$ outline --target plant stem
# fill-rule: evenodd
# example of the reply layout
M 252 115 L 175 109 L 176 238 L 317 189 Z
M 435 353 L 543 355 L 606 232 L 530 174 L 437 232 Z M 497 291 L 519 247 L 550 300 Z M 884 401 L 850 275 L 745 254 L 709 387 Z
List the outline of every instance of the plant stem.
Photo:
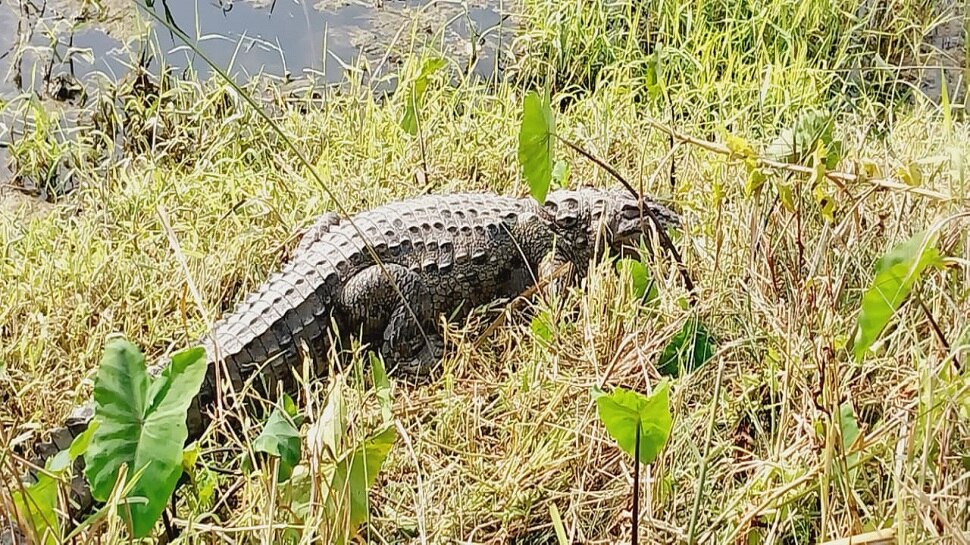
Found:
M 637 545 L 638 541 L 639 499 L 639 488 L 640 460 L 639 456 L 640 434 L 640 425 L 638 421 L 636 428 L 635 434 L 634 473 L 632 519 L 632 545 Z
M 704 447 L 704 452 L 701 462 L 697 487 L 689 523 L 687 541 L 688 545 L 692 545 L 695 541 L 697 528 L 697 522 L 702 501 L 708 466 L 710 449 L 717 413 L 716 409 L 719 405 L 720 389 L 723 377 L 724 363 L 723 358 L 720 358 L 719 364 L 714 384 L 714 392 L 712 397 L 711 414 L 706 433 Z

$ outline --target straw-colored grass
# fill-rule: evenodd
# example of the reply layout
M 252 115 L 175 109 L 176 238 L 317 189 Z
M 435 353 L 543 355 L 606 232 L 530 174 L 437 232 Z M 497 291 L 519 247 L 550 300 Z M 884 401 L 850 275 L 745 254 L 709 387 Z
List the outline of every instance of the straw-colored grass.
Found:
M 554 74 L 559 132 L 612 164 L 646 192 L 669 201 L 684 215 L 685 227 L 677 241 L 699 293 L 698 307 L 690 309 L 676 270 L 667 259 L 650 262 L 661 295 L 655 306 L 640 304 L 605 263 L 558 306 L 532 300 L 554 316 L 554 343 L 538 340 L 518 310 L 485 343 L 474 342 L 488 321 L 479 316 L 449 329 L 456 350 L 429 384 L 393 383 L 394 414 L 401 434 L 371 494 L 371 517 L 360 535 L 374 543 L 555 543 L 549 506 L 556 504 L 571 543 L 629 541 L 633 462 L 615 446 L 597 419 L 590 387 L 623 385 L 647 392 L 657 384 L 656 359 L 687 317 L 697 314 L 718 338 L 717 352 L 702 370 L 672 381 L 672 439 L 656 462 L 642 471 L 641 543 L 818 543 L 887 528 L 903 543 L 966 543 L 970 538 L 970 384 L 967 374 L 969 243 L 965 227 L 951 230 L 950 268 L 929 273 L 911 298 L 862 364 L 853 363 L 850 349 L 861 293 L 871 280 L 874 260 L 901 240 L 966 207 L 970 126 L 963 120 L 967 86 L 950 90 L 947 107 L 926 100 L 898 73 L 859 62 L 919 63 L 919 40 L 942 15 L 910 2 L 877 2 L 870 15 L 854 16 L 858 2 L 577 2 L 525 1 L 516 75 L 525 79 Z M 70 157 L 79 188 L 42 212 L 29 205 L 0 208 L 0 418 L 5 443 L 28 430 L 53 426 L 88 395 L 106 336 L 119 331 L 144 349 L 150 362 L 197 339 L 206 327 L 159 216 L 164 209 L 209 316 L 225 312 L 280 264 L 315 214 L 335 207 L 274 133 L 224 82 L 161 81 L 156 95 L 124 83 L 116 91 L 128 109 L 111 107 L 69 144 L 54 140 L 55 114 L 35 108 L 36 130 L 14 151 L 25 176 L 38 176 L 53 159 Z M 263 93 L 281 129 L 311 160 L 344 206 L 354 211 L 416 193 L 483 189 L 524 196 L 528 190 L 516 164 L 518 116 L 525 87 L 513 78 L 493 86 L 437 80 L 429 86 L 422 112 L 422 145 L 397 126 L 407 104 L 402 93 L 381 101 L 356 84 L 317 100 Z M 942 200 L 874 188 L 864 182 L 826 187 L 835 197 L 834 223 L 823 219 L 806 176 L 774 173 L 760 195 L 745 195 L 746 170 L 739 161 L 669 140 L 649 123 L 654 118 L 694 137 L 722 141 L 728 133 L 749 139 L 760 151 L 808 107 L 826 108 L 836 116 L 836 137 L 844 141 L 842 171 L 870 163 L 888 178 L 904 167 L 921 171 L 921 186 L 954 197 Z M 267 470 L 244 474 L 238 457 L 248 438 L 226 439 L 217 428 L 203 442 L 202 460 L 217 467 L 213 503 L 197 506 L 190 490 L 181 490 L 173 521 L 185 542 L 281 540 L 290 518 Z M 353 372 L 346 385 L 354 436 L 362 436 L 379 413 Z M 570 185 L 614 183 L 601 169 L 560 147 L 571 168 Z M 847 453 L 839 439 L 839 407 L 851 403 L 863 436 Z M 310 382 L 300 399 L 311 421 L 319 414 L 326 380 Z M 7 485 L 20 469 L 11 447 L 2 447 L 0 460 Z M 792 183 L 797 211 L 780 205 L 773 180 Z M 664 42 L 659 83 L 653 85 L 653 43 Z M 324 521 L 296 529 L 308 543 L 326 530 Z M 124 529 L 98 525 L 107 542 L 125 541 Z M 421 68 L 415 53 L 404 66 L 405 78 Z M 931 316 L 951 346 L 945 349 L 931 327 Z M 108 127 L 125 127 L 116 150 Z M 859 463 L 846 473 L 843 464 L 855 452 Z M 6 108 L 29 108 L 15 99 Z

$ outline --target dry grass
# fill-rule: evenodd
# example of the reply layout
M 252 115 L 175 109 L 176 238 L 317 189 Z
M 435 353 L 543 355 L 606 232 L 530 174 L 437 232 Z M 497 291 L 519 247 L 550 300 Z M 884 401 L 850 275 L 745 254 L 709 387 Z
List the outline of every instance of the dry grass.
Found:
M 733 49 L 699 48 L 736 67 L 722 89 L 711 72 L 681 80 L 674 71 L 668 91 L 679 110 L 678 131 L 721 140 L 720 126 L 763 145 L 804 106 L 840 104 L 836 133 L 845 143 L 843 169 L 869 161 L 889 176 L 902 166 L 918 165 L 924 186 L 965 200 L 946 202 L 858 185 L 836 189 L 835 223 L 824 221 L 805 177 L 792 176 L 797 212 L 781 208 L 773 188 L 747 198 L 743 165 L 690 146 L 675 147 L 649 126 L 649 117 L 667 118 L 664 105 L 639 102 L 643 80 L 629 57 L 638 51 L 600 43 L 607 68 L 595 74 L 596 86 L 565 99 L 557 122 L 563 134 L 608 160 L 646 191 L 672 201 L 687 220 L 679 245 L 699 291 L 698 308 L 688 310 L 676 271 L 666 260 L 651 261 L 661 298 L 654 306 L 638 303 L 605 264 L 559 306 L 533 301 L 554 316 L 555 342 L 544 345 L 517 311 L 486 342 L 475 344 L 485 317 L 451 328 L 457 350 L 430 384 L 394 383 L 394 412 L 401 434 L 371 495 L 371 519 L 361 534 L 374 543 L 554 543 L 549 506 L 556 504 L 572 543 L 629 541 L 632 466 L 599 425 L 589 388 L 622 385 L 648 392 L 659 379 L 653 364 L 685 318 L 696 312 L 719 339 L 717 354 L 703 370 L 673 381 L 674 432 L 662 456 L 644 472 L 641 543 L 815 543 L 891 527 L 900 543 L 966 543 L 970 536 L 970 409 L 967 232 L 955 231 L 951 268 L 931 273 L 918 289 L 928 314 L 911 300 L 864 363 L 854 364 L 849 351 L 859 300 L 877 258 L 898 241 L 966 207 L 966 159 L 970 154 L 970 129 L 958 104 L 945 109 L 918 99 L 900 108 L 876 93 L 839 103 L 836 72 L 821 69 L 797 47 L 776 49 L 776 70 L 795 76 L 754 79 L 770 54 L 731 57 Z M 128 109 L 107 108 L 116 123 L 92 122 L 92 130 L 53 152 L 71 156 L 80 187 L 46 213 L 0 207 L 0 415 L 5 441 L 32 428 L 52 426 L 87 395 L 106 335 L 119 331 L 143 348 L 151 361 L 195 339 L 205 327 L 158 216 L 164 207 L 209 315 L 219 315 L 276 268 L 315 214 L 334 207 L 271 130 L 222 83 L 162 82 L 158 88 L 120 86 Z M 423 119 L 425 162 L 416 141 L 396 126 L 406 107 L 403 95 L 380 102 L 356 85 L 318 101 L 267 94 L 283 131 L 311 159 L 344 205 L 354 211 L 417 192 L 480 189 L 526 194 L 514 157 L 522 89 L 510 81 L 491 89 L 469 83 L 450 88 L 437 82 L 429 88 Z M 288 519 L 285 499 L 270 486 L 269 470 L 240 474 L 247 440 L 217 426 L 203 443 L 203 461 L 216 467 L 214 500 L 199 506 L 186 490 L 173 520 L 185 542 L 282 540 Z M 355 438 L 367 432 L 379 415 L 358 371 L 345 384 Z M 845 452 L 839 439 L 839 407 L 849 402 L 864 437 Z M 566 152 L 574 184 L 611 184 L 604 172 Z M 299 399 L 311 421 L 319 416 L 323 381 L 312 381 Z M 121 148 L 103 149 L 111 126 L 125 126 Z M 308 542 L 327 528 L 314 520 L 297 531 Z M 4 477 L 13 479 L 11 449 L 0 449 Z M 935 319 L 952 347 L 948 352 L 934 335 L 928 317 Z M 109 542 L 124 541 L 124 533 L 100 527 Z M 845 472 L 846 455 L 857 453 L 859 463 Z M 553 4 L 540 2 L 530 8 L 539 16 Z M 747 100 L 764 84 L 763 101 Z M 405 67 L 412 74 L 420 65 L 416 56 Z

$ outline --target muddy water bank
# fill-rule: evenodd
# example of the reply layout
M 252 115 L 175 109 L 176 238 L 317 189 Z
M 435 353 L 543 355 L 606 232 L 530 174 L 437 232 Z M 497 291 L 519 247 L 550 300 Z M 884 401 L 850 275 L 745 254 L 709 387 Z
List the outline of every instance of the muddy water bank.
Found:
M 514 3 L 510 0 L 438 1 L 420 0 L 264 0 L 253 1 L 211 0 L 159 0 L 138 6 L 133 0 L 102 0 L 97 4 L 78 0 L 18 1 L 0 0 L 0 184 L 13 182 L 47 198 L 72 187 L 61 178 L 70 175 L 70 165 L 51 165 L 45 180 L 35 180 L 37 172 L 13 172 L 10 145 L 38 128 L 29 101 L 56 115 L 55 142 L 70 140 L 100 91 L 146 75 L 157 77 L 163 64 L 166 73 L 176 78 L 207 79 L 216 75 L 208 62 L 162 22 L 182 31 L 203 54 L 239 84 L 265 77 L 293 95 L 354 80 L 370 86 L 378 93 L 394 91 L 397 69 L 404 58 L 419 49 L 430 48 L 452 61 L 472 78 L 488 78 L 502 73 L 502 51 L 508 51 L 514 34 Z
M 82 83 L 96 76 L 118 80 L 134 62 L 164 63 L 177 72 L 191 68 L 203 80 L 213 74 L 208 64 L 159 21 L 165 22 L 184 32 L 206 56 L 240 82 L 259 74 L 294 77 L 307 76 L 331 83 L 341 82 L 349 72 L 363 71 L 373 77 L 388 73 L 410 50 L 412 34 L 418 47 L 430 45 L 484 78 L 499 70 L 499 48 L 511 39 L 512 0 L 433 1 L 429 0 L 324 0 L 307 1 L 155 0 L 150 8 L 130 0 L 102 0 L 100 10 L 93 7 L 94 3 L 76 0 L 42 3 L 0 1 L 0 73 L 5 74 L 0 86 L 0 95 L 26 91 L 43 92 L 57 76 L 65 74 Z

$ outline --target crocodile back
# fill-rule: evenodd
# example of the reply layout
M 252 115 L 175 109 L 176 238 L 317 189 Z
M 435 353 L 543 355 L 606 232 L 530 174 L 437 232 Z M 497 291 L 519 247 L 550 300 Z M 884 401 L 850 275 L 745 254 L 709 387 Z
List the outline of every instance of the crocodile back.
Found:
M 434 311 L 460 317 L 476 305 L 517 294 L 532 275 L 537 255 L 549 248 L 535 249 L 536 240 L 519 240 L 516 229 L 521 216 L 535 211 L 533 201 L 483 193 L 461 193 L 446 195 L 427 195 L 390 203 L 339 222 L 302 250 L 214 325 L 203 341 L 211 364 L 199 398 L 200 408 L 210 403 L 216 392 L 217 375 L 224 370 L 238 392 L 251 378 L 258 393 L 273 399 L 278 381 L 289 391 L 301 366 L 301 346 L 307 346 L 314 365 L 313 371 L 318 377 L 325 372 L 332 340 L 361 332 L 364 342 L 379 339 L 381 332 L 375 328 L 360 329 L 360 319 L 369 309 L 345 309 L 337 304 L 341 290 L 353 276 L 378 263 L 404 266 L 418 274 L 431 292 Z M 206 424 L 193 406 L 189 421 L 190 435 L 201 432 Z M 395 291 L 390 278 L 385 289 Z M 337 324 L 339 332 L 331 331 L 330 324 Z M 382 319 L 367 320 L 380 325 Z

